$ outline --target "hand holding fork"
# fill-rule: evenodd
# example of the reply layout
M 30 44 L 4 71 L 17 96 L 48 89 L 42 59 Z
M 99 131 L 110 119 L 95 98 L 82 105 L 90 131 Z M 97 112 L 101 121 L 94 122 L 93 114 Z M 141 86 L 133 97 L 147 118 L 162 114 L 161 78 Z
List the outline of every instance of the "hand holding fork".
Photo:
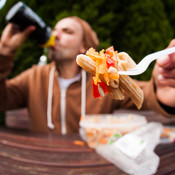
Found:
M 119 71 L 117 72 L 121 75 L 138 75 L 146 71 L 151 62 L 163 56 L 169 55 L 170 54 L 175 53 L 175 47 L 170 47 L 172 48 L 169 48 L 153 53 L 146 56 L 138 63 L 140 64 L 135 65 L 137 66 L 129 70 L 125 71 Z

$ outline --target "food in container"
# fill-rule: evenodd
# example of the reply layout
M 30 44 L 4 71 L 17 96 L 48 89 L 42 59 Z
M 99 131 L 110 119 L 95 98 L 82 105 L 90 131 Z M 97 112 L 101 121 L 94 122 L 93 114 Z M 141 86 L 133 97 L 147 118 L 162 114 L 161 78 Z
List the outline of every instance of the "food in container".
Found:
M 88 145 L 92 148 L 94 148 L 100 144 L 109 144 L 115 139 L 117 139 L 124 135 L 133 131 L 139 128 L 145 124 L 147 123 L 147 121 L 145 117 L 141 115 L 135 114 L 99 114 L 95 115 L 85 115 L 87 116 L 81 118 L 80 123 L 80 134 L 83 139 L 86 140 Z

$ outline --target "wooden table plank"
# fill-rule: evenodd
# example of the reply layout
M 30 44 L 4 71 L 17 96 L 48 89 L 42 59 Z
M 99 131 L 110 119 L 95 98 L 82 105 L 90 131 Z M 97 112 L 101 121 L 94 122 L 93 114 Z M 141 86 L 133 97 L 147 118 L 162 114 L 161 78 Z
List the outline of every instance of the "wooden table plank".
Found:
M 81 140 L 78 134 L 64 136 L 55 134 L 41 134 L 33 133 L 29 131 L 15 130 L 10 130 L 2 128 L 0 131 L 0 170 L 1 174 L 12 175 L 52 175 L 61 174 L 78 175 L 78 174 L 85 175 L 122 175 L 126 174 L 118 168 L 103 158 L 99 155 L 92 149 L 90 149 L 84 142 L 84 145 L 77 145 L 73 142 L 76 140 Z M 160 157 L 160 163 L 156 175 L 175 174 L 175 142 L 170 144 L 161 144 L 157 146 L 155 150 L 156 154 Z M 146 116 L 148 121 L 155 121 L 160 122 L 167 125 L 175 125 L 175 119 L 169 119 L 162 116 L 151 111 L 132 111 L 120 110 L 119 113 L 134 113 Z
M 49 134 L 44 135 L 36 134 L 32 134 L 29 132 L 9 132 L 9 130 L 0 130 L 0 171 L 7 175 L 12 173 L 13 174 L 24 175 L 37 174 L 65 174 L 63 175 L 70 174 L 75 175 L 79 174 L 90 175 L 122 174 L 126 174 L 106 160 L 100 156 L 92 149 L 90 149 L 85 143 L 83 146 L 74 144 L 74 140 L 80 140 L 80 137 L 77 135 L 70 135 L 64 136 L 53 134 L 52 136 Z

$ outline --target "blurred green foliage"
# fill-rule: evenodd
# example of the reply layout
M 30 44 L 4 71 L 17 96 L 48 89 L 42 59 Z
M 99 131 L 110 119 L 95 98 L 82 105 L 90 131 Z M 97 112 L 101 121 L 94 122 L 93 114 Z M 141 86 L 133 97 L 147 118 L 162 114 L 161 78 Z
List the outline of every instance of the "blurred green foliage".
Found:
M 174 21 L 175 19 L 175 0 L 147 0 L 143 1 L 139 0 L 100 0 L 96 1 L 82 0 L 66 0 L 62 1 L 54 0 L 29 0 L 31 1 L 22 0 L 31 8 L 49 25 L 53 27 L 58 20 L 64 17 L 73 15 L 79 16 L 89 22 L 94 30 L 97 32 L 100 42 L 99 50 L 114 45 L 115 50 L 127 52 L 135 61 L 137 64 L 145 55 L 159 50 L 164 49 L 175 35 L 174 29 L 175 25 Z M 13 70 L 9 78 L 13 77 L 19 74 L 19 73 L 37 63 L 39 58 L 43 54 L 43 49 L 42 49 L 29 39 L 22 45 L 17 54 Z M 6 24 L 5 17 L 8 11 L 14 4 L 18 2 L 17 0 L 7 0 L 6 4 L 0 11 L 0 34 L 1 34 Z M 141 80 L 149 80 L 151 76 L 152 70 L 154 63 L 152 63 L 148 70 L 143 75 L 132 77 Z
M 39 0 L 22 0 L 31 8 L 49 25 L 53 27 L 58 20 L 64 17 L 69 16 L 76 15 L 81 17 L 89 22 L 97 33 L 100 40 L 99 50 L 114 45 L 116 51 L 126 51 L 135 61 L 137 63 L 147 54 L 163 49 L 167 46 L 170 40 L 174 37 L 174 33 L 173 29 L 175 24 L 174 22 L 175 16 L 174 9 L 175 5 L 175 1 L 171 0 L 145 0 L 144 2 L 139 0 L 119 0 L 115 1 L 111 0 L 100 0 L 96 1 L 82 0 L 67 0 L 63 1 L 51 0 L 53 1 L 47 0 L 43 1 Z M 12 73 L 9 77 L 10 78 L 15 76 L 24 70 L 30 67 L 34 64 L 37 64 L 39 57 L 43 54 L 43 49 L 42 49 L 29 39 L 28 39 L 19 50 L 15 59 L 14 67 Z M 0 12 L 1 16 L 0 21 L 0 32 L 2 32 L 6 24 L 5 17 L 11 6 L 18 2 L 17 0 L 7 0 L 6 4 Z M 145 73 L 139 76 L 133 77 L 142 80 L 146 80 L 150 79 L 151 74 L 154 62 Z

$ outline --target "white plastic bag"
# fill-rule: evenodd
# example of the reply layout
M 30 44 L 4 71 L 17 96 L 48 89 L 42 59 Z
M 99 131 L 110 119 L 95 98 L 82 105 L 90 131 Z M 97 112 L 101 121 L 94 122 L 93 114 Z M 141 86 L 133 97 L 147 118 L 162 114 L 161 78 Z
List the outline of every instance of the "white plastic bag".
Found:
M 163 126 L 159 123 L 153 122 L 151 122 L 134 131 L 122 137 L 113 143 L 112 144 L 100 145 L 95 148 L 97 152 L 98 153 L 112 163 L 125 172 L 129 174 L 138 175 L 149 175 L 154 174 L 157 170 L 159 163 L 159 158 L 154 152 L 155 147 L 159 144 L 160 140 L 160 136 L 163 131 Z

